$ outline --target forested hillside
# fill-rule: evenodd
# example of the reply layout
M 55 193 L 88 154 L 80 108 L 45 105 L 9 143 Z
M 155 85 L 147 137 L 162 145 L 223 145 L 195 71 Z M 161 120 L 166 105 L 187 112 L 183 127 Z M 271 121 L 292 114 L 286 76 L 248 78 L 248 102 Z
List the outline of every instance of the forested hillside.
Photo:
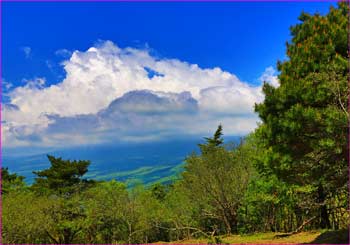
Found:
M 136 243 L 171 242 L 187 239 L 201 239 L 211 243 L 238 241 L 224 238 L 235 234 L 274 233 L 274 239 L 283 239 L 303 231 L 330 230 L 336 232 L 349 227 L 349 137 L 349 96 L 348 33 L 349 9 L 347 3 L 339 3 L 337 8 L 331 8 L 326 16 L 301 13 L 300 22 L 291 28 L 292 39 L 287 44 L 287 60 L 278 62 L 279 86 L 274 87 L 266 82 L 263 87 L 264 101 L 254 107 L 261 120 L 257 129 L 238 143 L 224 142 L 225 125 L 219 125 L 212 137 L 206 138 L 204 143 L 198 145 L 199 150 L 186 158 L 183 171 L 179 180 L 175 180 L 169 184 L 155 184 L 149 187 L 138 185 L 128 189 L 126 184 L 117 180 L 101 181 L 85 178 L 90 164 L 89 160 L 74 161 L 48 156 L 51 166 L 44 170 L 34 172 L 36 178 L 32 185 L 25 184 L 23 177 L 2 168 L 2 243 L 54 243 L 58 244 L 83 243 Z M 344 242 L 347 238 L 339 238 L 328 243 Z M 315 239 L 314 243 L 323 241 Z

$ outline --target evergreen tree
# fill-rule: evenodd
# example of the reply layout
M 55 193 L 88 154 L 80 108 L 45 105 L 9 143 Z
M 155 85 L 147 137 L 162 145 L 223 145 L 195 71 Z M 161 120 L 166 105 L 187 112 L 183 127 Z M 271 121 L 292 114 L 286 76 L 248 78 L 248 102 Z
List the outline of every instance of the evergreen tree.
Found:
M 349 94 L 349 88 L 347 79 L 348 69 L 347 29 L 348 19 L 348 7 L 346 3 L 339 3 L 338 9 L 331 7 L 330 12 L 325 16 L 302 13 L 299 19 L 301 23 L 291 28 L 292 39 L 291 43 L 287 43 L 287 54 L 289 59 L 278 64 L 280 86 L 276 88 L 266 83 L 262 86 L 265 97 L 264 102 L 255 106 L 263 123 L 257 131 L 268 154 L 260 168 L 271 171 L 284 181 L 302 186 L 310 185 L 315 187 L 317 197 L 314 202 L 320 212 L 320 224 L 322 228 L 330 227 L 329 216 L 327 209 L 327 200 L 333 194 L 340 194 L 345 190 L 348 178 L 347 165 L 348 161 L 347 132 L 349 125 L 349 115 L 346 106 Z
M 214 137 L 205 137 L 204 139 L 206 140 L 206 144 L 198 144 L 199 148 L 200 146 L 201 151 L 203 154 L 208 153 L 212 150 L 216 149 L 217 147 L 221 147 L 223 144 L 223 140 L 222 135 L 223 137 L 222 129 L 222 125 L 220 124 L 217 129 L 213 136 Z
M 88 166 L 90 165 L 90 161 L 78 161 L 62 160 L 62 158 L 56 158 L 52 156 L 48 155 L 48 158 L 51 164 L 50 168 L 40 171 L 33 171 L 34 174 L 38 176 L 35 180 L 35 182 L 33 185 L 33 189 L 41 192 L 53 191 L 60 194 L 66 194 L 68 195 L 80 189 L 90 182 L 81 178 L 88 170 Z

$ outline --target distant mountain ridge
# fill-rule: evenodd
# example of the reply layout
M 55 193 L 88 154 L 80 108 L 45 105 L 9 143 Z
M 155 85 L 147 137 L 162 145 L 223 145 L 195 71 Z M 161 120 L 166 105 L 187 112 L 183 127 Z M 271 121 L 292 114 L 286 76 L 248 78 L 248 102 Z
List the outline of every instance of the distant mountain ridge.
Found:
M 190 138 L 186 139 L 181 139 L 142 143 L 108 145 L 88 146 L 74 147 L 66 149 L 44 151 L 40 153 L 26 154 L 22 151 L 21 154 L 13 152 L 4 152 L 2 164 L 3 167 L 8 167 L 10 171 L 25 176 L 27 183 L 32 183 L 35 177 L 31 172 L 35 170 L 41 170 L 49 167 L 50 165 L 46 155 L 48 154 L 65 159 L 76 160 L 90 160 L 91 164 L 85 177 L 101 180 L 107 180 L 116 179 L 120 181 L 135 182 L 142 182 L 146 184 L 157 182 L 167 182 L 176 177 L 181 172 L 185 158 L 193 152 L 198 152 L 198 144 L 203 143 L 203 139 L 197 138 Z M 225 142 L 233 141 L 237 143 L 241 137 L 235 136 L 225 137 Z

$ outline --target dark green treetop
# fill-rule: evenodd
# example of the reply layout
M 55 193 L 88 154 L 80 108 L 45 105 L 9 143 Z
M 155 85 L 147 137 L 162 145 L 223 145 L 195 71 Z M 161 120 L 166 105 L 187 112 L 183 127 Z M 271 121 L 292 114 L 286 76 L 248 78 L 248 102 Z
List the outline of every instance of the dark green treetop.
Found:
M 318 188 L 319 203 L 323 204 L 329 195 L 338 194 L 340 189 L 345 189 L 348 178 L 347 165 L 348 161 L 347 134 L 349 123 L 349 114 L 346 107 L 349 94 L 348 75 L 348 56 L 347 41 L 348 7 L 346 3 L 339 3 L 338 8 L 331 7 L 330 11 L 325 17 L 318 14 L 312 15 L 304 13 L 299 18 L 301 23 L 291 28 L 292 40 L 287 45 L 288 60 L 278 63 L 280 87 L 274 87 L 267 83 L 262 87 L 265 98 L 263 103 L 256 105 L 255 109 L 263 121 L 257 132 L 267 152 L 265 159 L 261 163 L 260 168 L 270 170 L 284 181 L 302 186 L 310 185 Z
M 206 143 L 204 144 L 199 144 L 202 154 L 203 154 L 211 150 L 212 149 L 214 149 L 223 145 L 224 141 L 222 137 L 223 133 L 222 132 L 222 125 L 220 124 L 217 129 L 213 136 L 214 137 L 205 137 Z
M 83 160 L 76 161 L 64 160 L 61 158 L 56 158 L 52 156 L 48 155 L 48 158 L 51 164 L 50 168 L 40 171 L 34 171 L 33 173 L 38 176 L 35 180 L 33 187 L 35 189 L 44 189 L 62 194 L 70 194 L 88 182 L 81 177 L 88 171 L 88 166 L 90 165 L 90 161 L 81 161 Z

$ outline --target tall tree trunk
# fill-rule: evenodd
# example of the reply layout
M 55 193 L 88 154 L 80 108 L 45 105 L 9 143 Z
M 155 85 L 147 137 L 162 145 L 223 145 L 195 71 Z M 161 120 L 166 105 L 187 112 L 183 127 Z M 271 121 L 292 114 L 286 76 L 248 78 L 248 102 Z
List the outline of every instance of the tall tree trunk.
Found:
M 325 205 L 326 196 L 324 192 L 323 186 L 321 185 L 319 185 L 318 190 L 318 200 L 321 205 L 320 208 L 320 228 L 325 229 L 325 228 L 329 228 L 331 227 L 329 218 L 329 214 L 328 213 L 326 203 Z

